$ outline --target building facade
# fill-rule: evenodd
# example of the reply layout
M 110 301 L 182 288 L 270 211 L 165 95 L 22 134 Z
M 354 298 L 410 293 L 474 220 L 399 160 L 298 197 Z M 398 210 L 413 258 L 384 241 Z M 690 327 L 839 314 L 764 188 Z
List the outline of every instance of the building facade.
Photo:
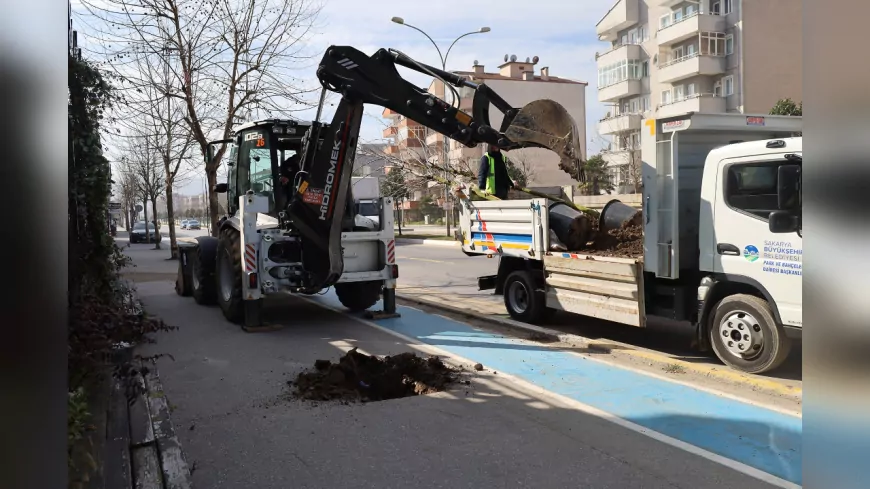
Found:
M 639 143 L 642 119 L 662 118 L 691 113 L 728 113 L 767 114 L 780 98 L 802 99 L 802 17 L 801 2 L 793 0 L 617 0 L 595 27 L 599 40 L 609 42 L 611 46 L 596 55 L 598 74 L 598 100 L 608 106 L 608 111 L 597 127 L 598 135 L 607 140 L 603 154 L 620 193 L 635 191 L 640 171 Z

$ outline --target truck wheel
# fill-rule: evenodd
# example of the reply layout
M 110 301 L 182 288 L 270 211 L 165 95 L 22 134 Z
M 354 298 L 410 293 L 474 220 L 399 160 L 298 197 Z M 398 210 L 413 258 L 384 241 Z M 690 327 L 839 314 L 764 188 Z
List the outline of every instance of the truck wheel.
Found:
M 524 270 L 517 270 L 510 274 L 505 281 L 503 294 L 505 306 L 511 317 L 516 320 L 534 324 L 540 322 L 545 316 L 545 298 L 543 292 L 539 291 L 530 273 Z
M 359 282 L 339 283 L 334 286 L 336 294 L 343 305 L 352 312 L 360 312 L 368 309 L 376 304 L 380 298 L 383 281 L 368 281 L 366 282 Z
M 777 324 L 768 303 L 763 299 L 745 294 L 735 294 L 722 299 L 717 305 L 709 328 L 711 345 L 718 358 L 731 367 L 744 372 L 758 374 L 770 371 L 780 366 L 789 354 L 791 344 L 781 325 Z
M 192 294 L 197 304 L 204 305 L 209 305 L 214 304 L 215 298 L 215 283 L 214 279 L 215 259 L 215 248 L 213 242 L 202 240 L 198 240 L 198 245 L 190 257 L 192 290 Z
M 217 301 L 226 319 L 240 325 L 244 319 L 244 310 L 242 285 L 241 238 L 238 232 L 231 228 L 226 228 L 220 232 L 217 253 L 217 268 L 216 272 L 217 292 Z

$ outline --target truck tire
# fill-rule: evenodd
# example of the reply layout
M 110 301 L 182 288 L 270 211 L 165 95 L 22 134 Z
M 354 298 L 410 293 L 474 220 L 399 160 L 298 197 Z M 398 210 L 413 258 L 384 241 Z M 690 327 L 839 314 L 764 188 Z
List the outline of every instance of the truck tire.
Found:
M 244 320 L 244 306 L 242 284 L 241 243 L 241 237 L 238 231 L 230 227 L 221 230 L 217 250 L 216 282 L 217 286 L 217 302 L 227 320 L 240 325 Z
M 215 282 L 214 277 L 216 250 L 216 239 L 209 237 L 196 238 L 198 243 L 194 252 L 190 254 L 192 286 L 192 294 L 196 303 L 203 305 L 210 305 L 215 303 Z
M 524 270 L 516 270 L 508 275 L 505 281 L 503 292 L 505 306 L 512 319 L 533 324 L 541 322 L 546 315 L 545 295 L 539 288 L 528 271 Z
M 744 294 L 736 294 L 724 298 L 716 306 L 709 328 L 710 342 L 717 357 L 730 367 L 747 373 L 758 374 L 774 370 L 784 362 L 790 351 L 791 344 L 781 325 L 776 322 L 767 301 L 755 296 Z
M 359 282 L 339 283 L 334 286 L 336 294 L 340 302 L 348 309 L 352 312 L 360 312 L 368 309 L 376 304 L 380 298 L 383 281 L 367 281 L 365 282 Z

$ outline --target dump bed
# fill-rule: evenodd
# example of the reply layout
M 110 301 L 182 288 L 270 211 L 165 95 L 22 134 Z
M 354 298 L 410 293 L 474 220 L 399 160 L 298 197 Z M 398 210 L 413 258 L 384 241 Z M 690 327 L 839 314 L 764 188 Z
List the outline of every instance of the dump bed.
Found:
M 470 254 L 496 254 L 502 257 L 514 257 L 542 261 L 546 293 L 546 305 L 551 308 L 641 327 L 645 326 L 643 294 L 643 259 L 636 259 L 591 255 L 580 252 L 565 252 L 549 251 L 548 199 L 496 201 L 463 201 L 460 223 L 463 250 Z

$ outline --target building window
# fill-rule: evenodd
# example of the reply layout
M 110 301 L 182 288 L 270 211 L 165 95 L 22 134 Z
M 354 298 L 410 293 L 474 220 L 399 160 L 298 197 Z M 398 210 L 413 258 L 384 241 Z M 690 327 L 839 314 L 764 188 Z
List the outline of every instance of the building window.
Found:
M 671 103 L 671 91 L 669 90 L 663 90 L 661 93 L 661 105 L 666 105 L 670 103 Z
M 725 55 L 729 55 L 733 54 L 734 50 L 734 39 L 733 35 L 730 34 L 725 36 Z
M 723 56 L 725 53 L 725 47 L 726 37 L 724 33 L 710 32 L 703 32 L 700 34 L 699 51 L 701 55 Z
M 645 42 L 649 40 L 649 34 L 647 25 L 642 25 L 644 26 L 639 27 L 638 33 L 639 41 L 640 43 Z
M 650 95 L 646 95 L 641 98 L 641 103 L 642 111 L 646 112 L 650 110 Z
M 712 4 L 711 8 L 712 14 L 717 15 L 719 15 L 721 10 L 720 5 L 721 7 L 720 2 L 717 1 Z
M 649 75 L 649 62 L 648 60 L 642 62 L 642 77 L 648 77 Z
M 730 14 L 733 10 L 733 0 L 724 0 L 724 5 L 723 14 L 725 15 Z
M 685 97 L 685 87 L 682 85 L 678 85 L 680 86 L 675 86 L 673 90 L 674 92 L 674 101 L 679 101 L 684 99 Z
M 659 30 L 663 29 L 671 25 L 671 15 L 669 14 L 664 14 L 660 19 L 660 25 Z
M 694 44 L 690 44 L 686 46 L 686 56 L 689 57 L 694 56 L 696 53 L 696 47 Z
M 598 69 L 598 85 L 600 89 L 618 83 L 628 80 L 639 80 L 642 76 L 642 68 L 640 60 L 632 60 L 626 61 L 624 60 Z
M 728 76 L 723 78 L 722 84 L 724 89 L 724 95 L 726 96 L 733 95 L 734 89 L 733 76 Z
M 638 34 L 638 30 L 637 29 L 633 29 L 628 32 L 628 43 L 631 44 L 638 44 L 639 40 Z
M 690 17 L 691 16 L 697 12 L 697 8 L 694 4 L 690 4 L 685 7 L 686 17 Z
M 714 83 L 713 90 L 713 95 L 716 96 L 721 96 L 722 94 L 722 88 L 721 81 L 718 81 Z
M 698 94 L 697 93 L 696 85 L 695 83 L 691 83 L 687 85 L 687 97 L 693 97 Z
M 680 47 L 674 48 L 671 52 L 670 62 L 671 61 L 676 61 L 682 58 L 683 58 L 683 48 L 681 45 Z

